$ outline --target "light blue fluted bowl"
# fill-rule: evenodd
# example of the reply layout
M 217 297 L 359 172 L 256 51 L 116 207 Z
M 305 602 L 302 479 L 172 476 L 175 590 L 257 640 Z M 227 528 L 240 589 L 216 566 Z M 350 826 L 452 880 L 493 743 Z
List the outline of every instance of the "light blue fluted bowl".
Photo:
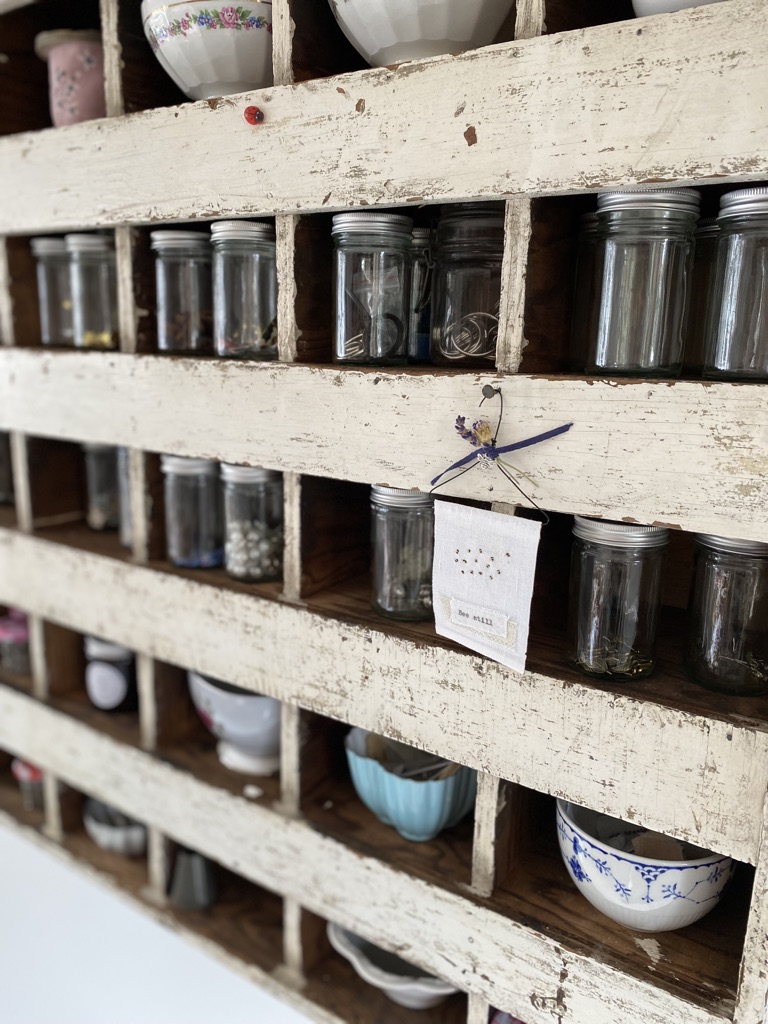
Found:
M 441 831 L 458 823 L 473 807 L 476 794 L 476 771 L 463 765 L 457 773 L 445 779 L 430 781 L 419 781 L 400 777 L 390 772 L 378 761 L 367 755 L 367 730 L 352 728 L 345 738 L 346 753 L 353 784 L 360 799 L 383 823 L 394 827 L 404 838 L 414 841 L 429 841 Z

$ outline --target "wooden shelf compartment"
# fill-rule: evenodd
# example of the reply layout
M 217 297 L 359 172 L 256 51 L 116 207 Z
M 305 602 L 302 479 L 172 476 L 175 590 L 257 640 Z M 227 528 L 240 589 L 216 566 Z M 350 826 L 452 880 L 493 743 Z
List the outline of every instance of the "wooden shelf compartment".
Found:
M 44 826 L 45 816 L 44 810 L 31 805 L 22 793 L 19 785 L 11 774 L 11 763 L 14 755 L 0 749 L 0 812 L 22 825 L 34 829 L 40 829 Z M 7 685 L 4 679 L 2 685 Z

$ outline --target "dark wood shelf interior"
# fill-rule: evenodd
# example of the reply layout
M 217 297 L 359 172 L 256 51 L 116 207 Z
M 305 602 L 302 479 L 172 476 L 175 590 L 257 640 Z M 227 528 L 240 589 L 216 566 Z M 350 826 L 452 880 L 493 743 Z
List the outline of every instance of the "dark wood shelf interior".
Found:
M 109 878 L 119 887 L 135 897 L 145 899 L 148 882 L 147 862 L 145 857 L 128 857 L 102 849 L 81 828 L 66 833 L 61 845 L 75 857 Z
M 44 823 L 44 810 L 30 807 L 26 804 L 19 785 L 13 777 L 10 771 L 11 756 L 2 753 L 0 759 L 3 763 L 0 772 L 0 810 L 14 819 L 22 825 L 30 828 L 41 829 Z
M 52 695 L 49 702 L 52 707 L 91 728 L 106 735 L 119 742 L 134 746 L 140 746 L 140 729 L 138 712 L 107 712 L 99 710 L 92 705 L 84 688 L 65 693 Z

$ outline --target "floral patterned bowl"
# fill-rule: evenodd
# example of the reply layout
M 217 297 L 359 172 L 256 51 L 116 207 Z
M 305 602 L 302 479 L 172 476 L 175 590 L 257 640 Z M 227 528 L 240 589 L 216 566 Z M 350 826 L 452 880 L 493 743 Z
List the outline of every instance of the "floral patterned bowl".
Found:
M 162 0 L 142 0 L 141 11 L 145 34 L 160 64 L 180 89 L 191 99 L 205 99 L 267 87 L 273 83 L 272 62 L 272 2 L 246 2 L 236 5 L 208 0 L 193 0 L 167 3 Z
M 622 924 L 639 931 L 658 932 L 682 928 L 700 919 L 717 905 L 736 868 L 732 859 L 693 846 L 562 800 L 557 800 L 557 826 L 560 851 L 570 876 L 586 899 L 605 915 Z M 659 858 L 654 851 L 668 855 Z

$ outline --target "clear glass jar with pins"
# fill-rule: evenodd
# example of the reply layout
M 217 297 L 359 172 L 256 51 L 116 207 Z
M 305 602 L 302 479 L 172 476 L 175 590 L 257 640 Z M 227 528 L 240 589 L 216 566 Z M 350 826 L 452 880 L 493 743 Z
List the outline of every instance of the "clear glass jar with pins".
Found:
M 432 306 L 431 361 L 441 365 L 494 368 L 498 333 L 504 234 L 504 206 L 499 203 L 466 203 L 442 208 L 437 230 Z
M 216 354 L 223 357 L 263 360 L 277 359 L 277 289 L 275 231 L 272 224 L 247 221 L 223 221 L 212 224 L 214 345 Z
M 689 189 L 644 189 L 599 193 L 598 198 L 598 243 L 595 256 L 597 314 L 590 319 L 585 371 L 590 374 L 631 375 L 661 377 L 677 377 L 682 366 L 693 253 L 693 241 L 700 203 L 699 192 Z
M 31 239 L 30 245 L 36 261 L 36 275 L 42 344 L 46 346 L 71 346 L 74 340 L 72 294 L 69 256 L 64 237 L 38 237 Z
M 281 579 L 283 566 L 283 482 L 281 473 L 261 468 L 227 464 L 221 464 L 221 474 L 224 485 L 225 538 L 225 570 L 234 578 L 248 582 L 267 582 Z
M 567 640 L 569 663 L 587 675 L 612 680 L 631 680 L 649 675 L 655 667 L 655 646 L 660 613 L 665 551 L 668 540 L 668 530 L 664 528 L 599 521 L 576 515 L 573 528 L 574 540 L 572 549 Z
M 161 468 L 164 475 L 165 519 L 168 558 L 176 566 L 188 568 L 209 568 L 221 566 L 223 562 L 223 521 L 218 462 L 206 459 L 161 455 Z
M 371 491 L 373 566 L 373 608 L 382 615 L 399 620 L 423 620 L 432 618 L 432 571 L 434 540 L 434 502 L 432 496 L 408 490 L 373 485 Z
M 334 339 L 334 362 L 373 365 L 404 365 L 407 361 L 407 346 L 411 307 L 412 219 L 403 215 L 359 212 L 334 215 L 332 231 L 334 243 L 333 290 L 335 298 Z
M 200 232 L 181 230 L 161 230 L 151 232 L 151 246 L 156 255 L 155 272 L 157 307 L 157 338 L 159 351 L 211 354 L 213 350 L 211 247 L 209 236 Z
M 72 299 L 74 345 L 79 348 L 114 349 L 118 344 L 116 267 L 113 239 L 107 235 L 85 234 L 71 234 L 64 237 L 70 260 L 70 275 Z

